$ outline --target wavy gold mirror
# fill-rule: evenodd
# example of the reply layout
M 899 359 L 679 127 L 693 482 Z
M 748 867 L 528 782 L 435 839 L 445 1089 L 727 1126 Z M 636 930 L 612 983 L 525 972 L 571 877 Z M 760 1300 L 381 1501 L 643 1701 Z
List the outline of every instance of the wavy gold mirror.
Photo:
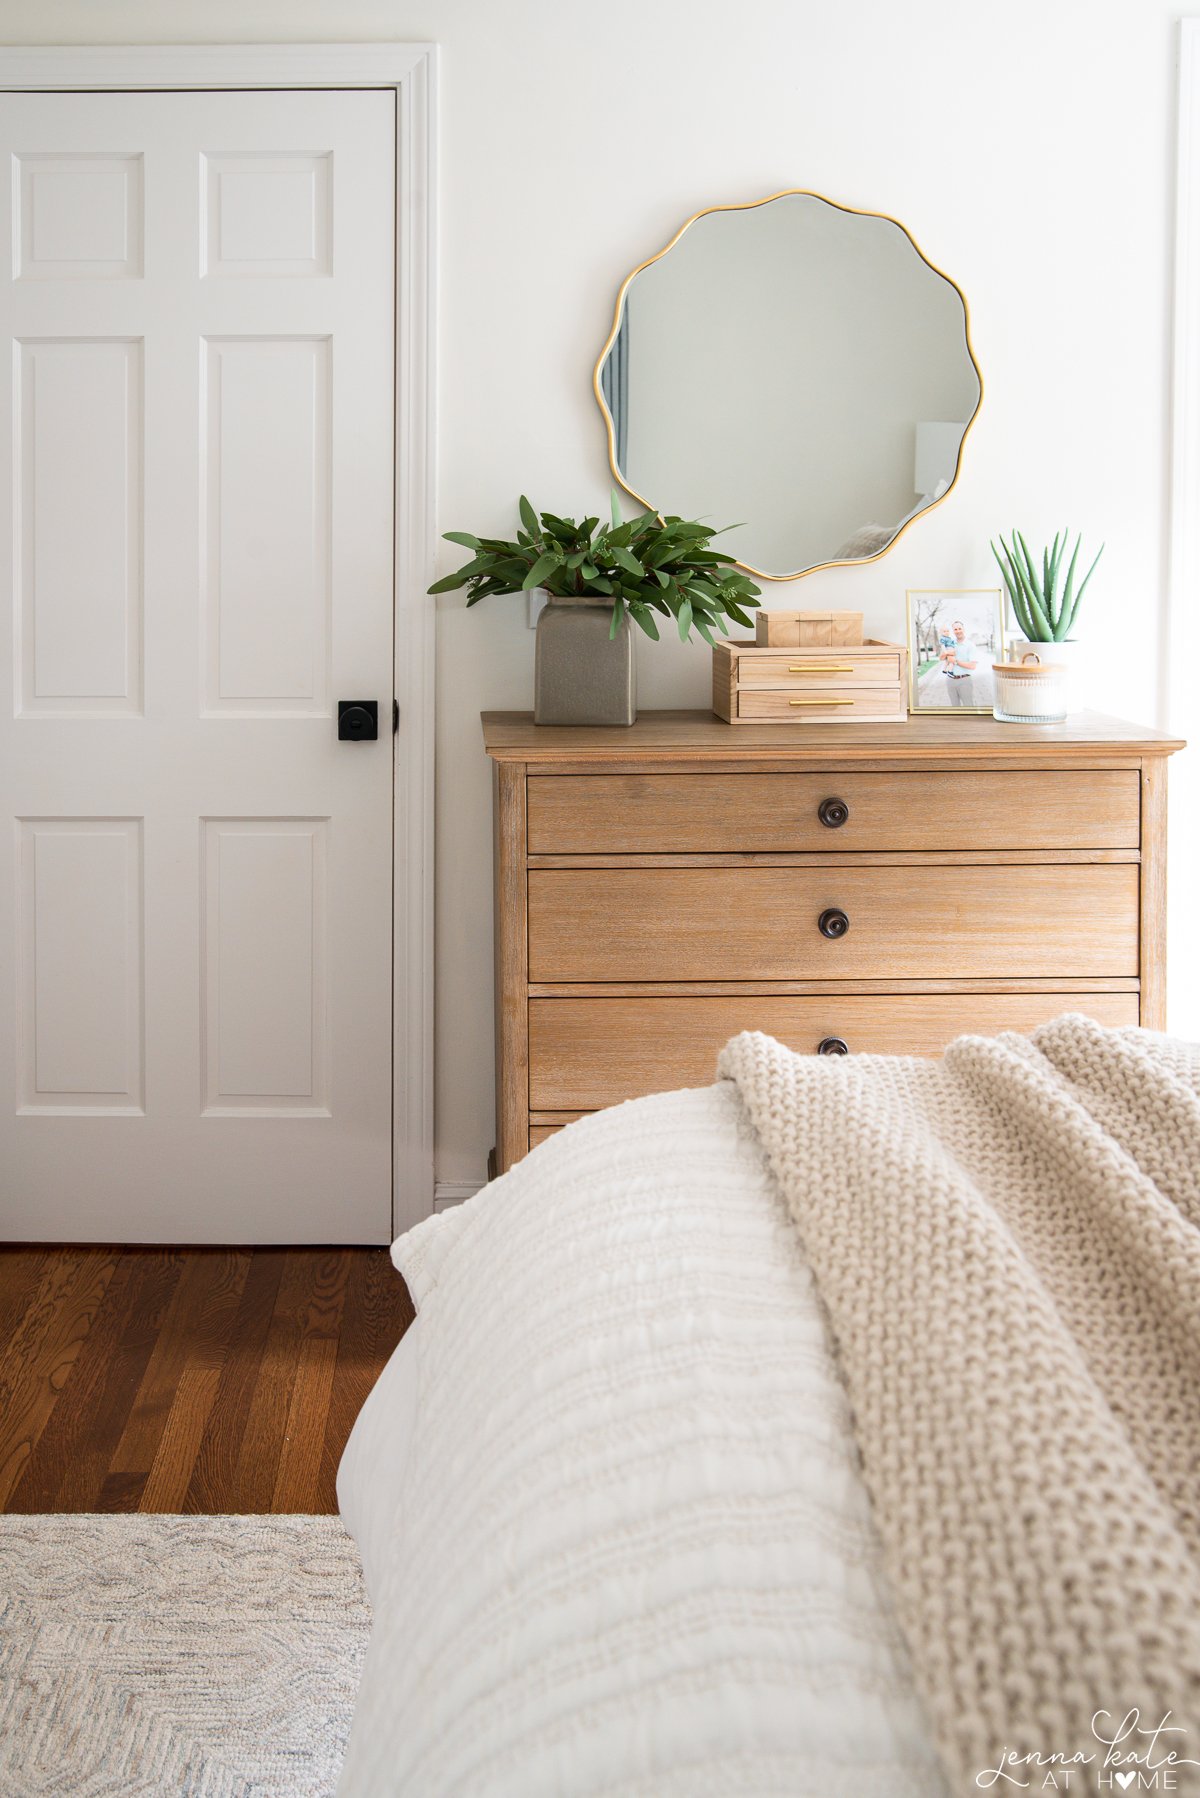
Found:
M 908 524 L 943 498 L 956 481 L 964 438 L 981 404 L 981 381 L 970 343 L 966 301 L 956 284 L 925 257 L 904 227 L 887 216 L 842 206 L 805 190 L 791 190 L 751 204 L 708 208 L 689 220 L 663 250 L 633 271 L 620 288 L 612 330 L 595 369 L 594 386 L 607 424 L 611 466 L 620 483 L 646 506 L 687 517 L 745 521 L 722 545 L 765 579 L 791 579 L 828 565 L 863 562 L 885 553 Z

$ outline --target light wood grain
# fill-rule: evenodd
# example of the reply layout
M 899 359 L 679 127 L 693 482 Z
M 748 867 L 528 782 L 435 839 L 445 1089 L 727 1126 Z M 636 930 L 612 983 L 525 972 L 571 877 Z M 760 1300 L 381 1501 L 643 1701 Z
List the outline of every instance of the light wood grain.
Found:
M 761 646 L 786 647 L 816 646 L 820 647 L 860 645 L 862 641 L 863 612 L 846 611 L 784 611 L 763 609 L 755 613 L 755 643 Z
M 837 767 L 890 755 L 918 766 L 944 758 L 953 763 L 997 759 L 1018 765 L 1030 761 L 1056 767 L 1105 753 L 1138 761 L 1142 756 L 1172 753 L 1184 746 L 1182 740 L 1156 730 L 1093 713 L 1082 713 L 1056 725 L 1003 724 L 985 715 L 916 714 L 892 725 L 823 724 L 819 729 L 809 726 L 731 727 L 707 711 L 691 711 L 643 711 L 629 729 L 535 726 L 529 713 L 484 713 L 482 718 L 486 752 L 495 759 L 526 764 L 557 761 L 583 765 L 624 759 L 649 768 L 655 763 L 730 761 L 759 762 L 764 750 L 773 761 Z
M 1167 765 L 1165 761 L 1145 762 L 1141 778 L 1143 848 L 1141 876 L 1141 950 L 1142 1022 L 1147 1029 L 1166 1029 L 1167 879 Z
M 1141 855 L 1137 849 L 1003 850 L 849 852 L 843 856 L 798 852 L 787 853 L 754 851 L 722 853 L 530 856 L 528 869 L 579 869 L 611 867 L 823 867 L 865 865 L 880 867 L 936 866 L 941 867 L 1058 863 L 1063 864 L 1138 863 Z
M 881 685 L 899 686 L 901 651 L 888 647 L 874 649 L 864 648 L 825 651 L 797 650 L 745 653 L 737 658 L 737 674 L 740 687 L 754 686 L 800 692 L 812 692 L 831 686 L 839 688 Z
M 818 692 L 808 683 L 804 689 L 763 690 L 741 687 L 737 694 L 737 722 L 775 720 L 781 723 L 793 721 L 809 725 L 840 719 L 893 723 L 905 714 L 906 701 L 900 685 L 844 686 L 829 692 Z
M 827 852 L 1112 848 L 1136 849 L 1139 843 L 1140 777 L 1132 769 L 908 774 L 851 772 L 760 774 L 531 775 L 528 781 L 528 846 L 530 854 L 611 853 Z M 835 830 L 822 825 L 817 814 L 823 799 L 840 798 L 850 808 L 847 822 Z
M 1039 866 L 909 870 L 901 879 L 882 869 L 747 869 L 536 871 L 529 875 L 529 975 L 536 981 L 817 977 L 918 977 L 944 971 L 983 977 L 1016 971 L 1027 977 L 1133 975 L 1138 972 L 1138 868 L 1124 865 Z M 818 930 L 818 916 L 827 909 L 841 909 L 851 921 L 847 936 L 830 941 Z
M 898 723 L 726 725 L 704 713 L 645 713 L 629 731 L 538 729 L 521 714 L 485 716 L 486 749 L 512 777 L 503 829 L 497 809 L 498 1171 L 581 1112 L 657 1087 L 708 1079 L 718 1043 L 748 1020 L 811 1047 L 814 1030 L 885 1052 L 933 1052 L 960 1031 L 1026 1028 L 1071 1007 L 1115 1023 L 1162 1021 L 1164 758 L 1181 745 L 1159 732 L 1088 714 L 1058 726 L 1005 726 L 985 717 L 922 715 Z M 766 681 L 739 688 L 735 663 L 753 644 L 714 654 L 714 704 L 781 698 Z M 823 909 L 841 908 L 851 920 L 848 936 L 830 941 L 816 929 Z M 850 814 L 839 829 L 818 822 L 822 799 L 842 798 Z
M 994 1034 L 1007 1030 L 1028 1031 L 1068 1010 L 1081 1011 L 1107 1025 L 1136 1025 L 1139 999 L 1133 993 L 1096 993 L 1083 996 L 1049 991 L 1011 995 L 851 996 L 836 994 L 803 998 L 610 998 L 532 1000 L 530 1005 L 531 1107 L 538 1112 L 603 1108 L 646 1093 L 706 1084 L 715 1078 L 717 1052 L 729 1038 L 746 1029 L 764 1032 L 800 1053 L 815 1053 L 823 1039 L 842 1038 L 853 1053 L 935 1055 L 962 1032 Z
M 526 923 L 527 895 L 526 845 L 527 841 L 525 768 L 504 763 L 496 767 L 494 843 L 495 847 L 495 913 L 494 917 L 496 1066 L 505 1072 L 496 1082 L 496 1150 L 498 1165 L 504 1169 L 524 1153 L 528 1138 L 528 1053 L 526 991 L 528 972 Z
M 531 983 L 528 989 L 531 998 L 633 997 L 775 997 L 844 995 L 941 994 L 962 993 L 985 997 L 992 994 L 1037 992 L 1086 993 L 1108 992 L 1139 993 L 1137 977 L 1071 977 L 1060 973 L 1050 978 L 924 979 L 813 979 L 737 981 L 716 980 L 673 982 L 668 981 Z

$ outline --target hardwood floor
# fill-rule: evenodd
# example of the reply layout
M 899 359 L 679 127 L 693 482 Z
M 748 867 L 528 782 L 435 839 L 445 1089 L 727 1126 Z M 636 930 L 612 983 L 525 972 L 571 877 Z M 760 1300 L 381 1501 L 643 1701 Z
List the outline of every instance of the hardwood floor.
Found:
M 334 1512 L 336 1467 L 357 1410 L 413 1315 L 406 1289 L 384 1249 L 263 1248 L 259 1249 L 22 1246 L 0 1249 L 0 1510 L 12 1512 Z

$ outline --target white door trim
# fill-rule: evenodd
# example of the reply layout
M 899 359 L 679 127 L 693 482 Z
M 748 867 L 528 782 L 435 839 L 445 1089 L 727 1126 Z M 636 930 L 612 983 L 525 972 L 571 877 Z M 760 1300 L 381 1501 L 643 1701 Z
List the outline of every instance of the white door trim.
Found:
M 1158 723 L 1180 735 L 1197 736 L 1200 714 L 1195 695 L 1195 664 L 1200 651 L 1200 370 L 1200 18 L 1180 21 L 1177 139 L 1174 323 L 1171 432 L 1171 482 L 1168 586 L 1160 664 Z M 1200 751 L 1195 745 L 1172 768 L 1173 810 L 1182 827 L 1171 832 L 1169 860 L 1169 899 L 1171 914 L 1178 921 L 1191 914 L 1200 895 L 1200 849 L 1184 821 L 1200 796 L 1200 770 L 1191 766 Z M 1169 1025 L 1186 1036 L 1200 1034 L 1200 953 L 1190 947 L 1182 929 L 1174 937 Z
M 283 88 L 393 88 L 397 105 L 396 288 L 395 688 L 401 724 L 394 742 L 393 1151 L 393 1226 L 398 1234 L 430 1213 L 433 1203 L 433 1075 L 434 617 L 425 592 L 433 576 L 435 538 L 436 49 L 434 44 L 161 45 L 0 48 L 0 91 Z
M 1176 210 L 1170 549 L 1169 585 L 1159 723 L 1179 726 L 1186 692 L 1195 679 L 1186 659 L 1200 575 L 1200 354 L 1200 142 L 1200 19 L 1182 19 L 1180 43 Z

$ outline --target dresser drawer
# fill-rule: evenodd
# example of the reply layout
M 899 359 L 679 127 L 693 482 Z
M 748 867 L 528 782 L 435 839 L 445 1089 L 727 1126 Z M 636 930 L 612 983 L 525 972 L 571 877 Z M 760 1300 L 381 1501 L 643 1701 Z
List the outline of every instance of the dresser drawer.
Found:
M 739 685 L 798 690 L 813 690 L 833 684 L 845 688 L 889 684 L 897 687 L 901 681 L 900 652 L 856 656 L 852 649 L 832 650 L 796 650 L 787 655 L 743 653 L 738 659 L 737 676 Z
M 1107 1026 L 1137 1025 L 1137 993 L 1059 993 L 1042 991 L 1034 994 L 836 995 L 817 997 L 640 998 L 532 999 L 529 1006 L 530 1107 L 539 1111 L 598 1109 L 647 1093 L 706 1084 L 714 1079 L 718 1051 L 730 1037 L 744 1030 L 763 1031 L 800 1053 L 815 1053 L 826 1039 L 843 1040 L 851 1053 L 935 1055 L 962 1032 L 990 1035 L 1006 1030 L 1028 1031 L 1068 1010 L 1081 1011 Z M 530 1129 L 531 1146 L 544 1136 Z
M 775 690 L 739 689 L 737 696 L 737 717 L 742 720 L 805 722 L 852 722 L 859 720 L 896 721 L 906 716 L 906 702 L 899 685 L 893 684 L 871 687 L 840 687 L 836 693 L 820 693 L 811 685 L 802 690 Z
M 527 780 L 528 847 L 531 854 L 719 853 L 817 851 L 925 851 L 959 849 L 1131 849 L 1139 846 L 1139 772 L 1124 769 L 1075 771 L 706 774 L 534 775 Z M 821 808 L 826 800 L 840 800 L 847 814 L 841 826 L 821 823 Z
M 940 979 L 963 981 L 985 978 L 1128 977 L 1138 973 L 1138 867 L 1132 864 L 940 866 L 531 870 L 528 879 L 529 978 L 533 982 L 780 980 L 805 978 Z M 822 914 L 838 912 L 849 921 L 845 934 L 829 937 L 818 927 Z

